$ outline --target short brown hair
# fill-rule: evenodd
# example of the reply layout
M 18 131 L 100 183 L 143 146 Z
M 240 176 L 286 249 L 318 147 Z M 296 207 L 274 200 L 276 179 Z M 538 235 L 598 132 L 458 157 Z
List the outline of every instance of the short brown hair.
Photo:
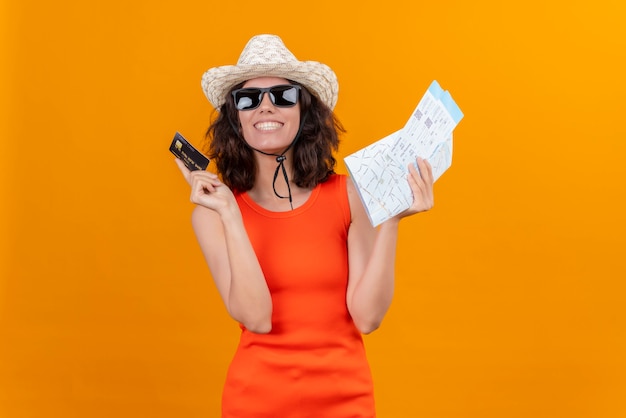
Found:
M 303 86 L 300 93 L 300 118 L 306 118 L 298 139 L 293 146 L 293 181 L 300 187 L 311 188 L 327 180 L 334 171 L 336 160 L 333 154 L 338 151 L 339 137 L 345 130 L 332 111 Z M 243 192 L 251 189 L 254 185 L 257 168 L 253 150 L 234 128 L 239 125 L 238 112 L 231 97 L 231 91 L 241 87 L 242 83 L 230 89 L 227 99 L 220 109 L 218 117 L 211 123 L 207 131 L 205 149 L 210 159 L 214 161 L 224 183 L 234 191 Z

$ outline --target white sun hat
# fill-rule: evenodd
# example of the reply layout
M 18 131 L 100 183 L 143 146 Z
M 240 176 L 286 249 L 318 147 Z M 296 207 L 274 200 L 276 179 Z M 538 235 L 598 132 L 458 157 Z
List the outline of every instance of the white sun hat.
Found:
M 336 104 L 338 96 L 338 83 L 336 75 L 331 68 L 322 63 L 314 61 L 299 61 L 286 47 L 280 37 L 274 35 L 265 34 L 252 37 L 248 42 L 242 52 L 236 65 L 229 65 L 212 68 L 205 72 L 202 78 L 202 87 L 206 97 L 217 110 L 224 104 L 227 94 L 232 87 L 247 80 L 259 77 L 279 77 L 295 81 L 305 86 L 309 91 L 315 95 L 332 110 Z

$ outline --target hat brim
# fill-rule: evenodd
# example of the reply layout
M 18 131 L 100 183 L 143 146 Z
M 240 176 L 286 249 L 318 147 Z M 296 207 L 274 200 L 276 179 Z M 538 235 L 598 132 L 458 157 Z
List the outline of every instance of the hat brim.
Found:
M 205 72 L 202 78 L 202 87 L 206 96 L 213 106 L 219 110 L 226 100 L 226 96 L 231 88 L 238 84 L 251 79 L 261 77 L 276 77 L 288 79 L 304 85 L 309 91 L 315 95 L 332 110 L 336 104 L 338 96 L 338 83 L 335 73 L 325 64 L 314 61 L 299 61 L 275 64 L 243 65 L 231 65 L 212 68 Z

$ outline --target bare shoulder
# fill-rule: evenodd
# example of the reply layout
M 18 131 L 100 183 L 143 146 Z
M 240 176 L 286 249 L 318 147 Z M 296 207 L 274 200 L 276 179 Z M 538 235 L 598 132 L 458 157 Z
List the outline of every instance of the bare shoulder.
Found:
M 359 203 L 360 205 L 360 198 L 356 189 L 356 187 L 350 176 L 346 176 L 346 182 L 345 180 L 346 185 L 347 193 L 351 210 L 353 210 L 353 207 L 355 203 Z
M 354 224 L 355 221 L 359 222 L 363 219 L 367 220 L 367 216 L 356 186 L 352 180 L 351 176 L 347 176 L 346 181 L 346 185 L 347 191 L 351 214 L 352 220 Z

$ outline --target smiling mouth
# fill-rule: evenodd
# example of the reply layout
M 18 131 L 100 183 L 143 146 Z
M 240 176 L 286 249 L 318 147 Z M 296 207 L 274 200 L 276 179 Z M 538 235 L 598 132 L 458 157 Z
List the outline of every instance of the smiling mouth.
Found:
M 281 128 L 283 125 L 282 123 L 274 122 L 260 122 L 255 125 L 255 128 L 259 130 L 265 131 L 274 130 Z

